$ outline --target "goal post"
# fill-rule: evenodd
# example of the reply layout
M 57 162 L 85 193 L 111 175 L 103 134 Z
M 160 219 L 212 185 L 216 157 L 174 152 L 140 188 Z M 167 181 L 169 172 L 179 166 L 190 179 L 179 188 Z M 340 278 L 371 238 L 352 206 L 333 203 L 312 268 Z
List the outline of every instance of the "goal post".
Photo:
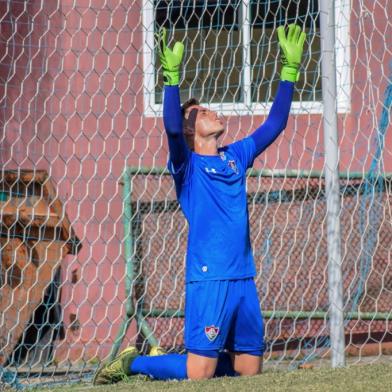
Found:
M 325 178 L 327 230 L 328 254 L 328 284 L 330 317 L 329 322 L 331 345 L 331 362 L 333 367 L 345 366 L 345 345 L 344 328 L 343 289 L 341 247 L 340 206 L 339 181 L 338 175 L 339 169 L 339 159 L 337 111 L 336 65 L 335 50 L 335 15 L 334 2 L 327 3 L 320 1 L 320 22 L 322 77 L 323 118 L 325 153 Z

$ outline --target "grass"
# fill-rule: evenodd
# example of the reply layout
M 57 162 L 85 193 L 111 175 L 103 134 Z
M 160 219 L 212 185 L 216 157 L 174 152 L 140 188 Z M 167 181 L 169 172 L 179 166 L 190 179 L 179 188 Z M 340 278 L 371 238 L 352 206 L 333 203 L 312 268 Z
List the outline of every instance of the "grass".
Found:
M 213 392 L 224 391 L 262 391 L 275 392 L 288 391 L 292 392 L 301 391 L 341 392 L 346 391 L 354 392 L 359 391 L 369 392 L 374 391 L 380 392 L 385 391 L 392 391 L 392 364 L 376 364 L 372 365 L 357 365 L 339 369 L 306 369 L 287 372 L 267 370 L 264 374 L 253 377 L 219 378 L 203 381 L 172 381 L 168 382 L 152 381 L 147 381 L 140 378 L 133 378 L 129 382 L 108 386 L 100 386 L 94 387 L 90 384 L 79 384 L 48 389 L 39 389 L 43 391 L 70 392 L 82 391 L 87 392 L 119 392 L 150 391 L 188 391 L 192 392 L 201 391 Z

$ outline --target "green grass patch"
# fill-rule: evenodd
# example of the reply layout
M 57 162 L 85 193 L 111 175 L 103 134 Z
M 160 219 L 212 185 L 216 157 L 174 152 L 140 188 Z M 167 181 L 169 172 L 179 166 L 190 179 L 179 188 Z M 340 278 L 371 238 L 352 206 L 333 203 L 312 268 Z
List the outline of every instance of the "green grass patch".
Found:
M 253 377 L 219 378 L 203 381 L 172 381 L 168 382 L 154 381 L 147 381 L 138 377 L 132 378 L 129 382 L 108 386 L 100 386 L 94 387 L 90 384 L 80 384 L 48 389 L 39 389 L 43 391 L 70 392 L 82 391 L 87 392 L 123 392 L 146 391 L 209 391 L 213 392 L 224 391 L 262 391 L 275 392 L 288 391 L 292 392 L 301 391 L 319 391 L 323 392 L 362 391 L 366 392 L 373 391 L 392 391 L 392 364 L 375 364 L 373 365 L 354 365 L 339 369 L 306 369 L 287 372 L 268 370 L 264 374 Z

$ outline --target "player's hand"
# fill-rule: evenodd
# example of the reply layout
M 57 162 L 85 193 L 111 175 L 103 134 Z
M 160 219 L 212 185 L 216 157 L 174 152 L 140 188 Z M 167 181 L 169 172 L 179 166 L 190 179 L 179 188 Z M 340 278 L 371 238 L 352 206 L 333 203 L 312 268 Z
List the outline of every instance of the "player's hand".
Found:
M 277 30 L 279 43 L 281 48 L 281 59 L 283 66 L 281 72 L 281 80 L 284 80 L 294 82 L 298 81 L 299 77 L 299 68 L 301 61 L 306 34 L 301 31 L 301 27 L 291 23 L 288 27 L 288 32 L 286 37 L 285 28 L 281 25 Z
M 182 62 L 184 50 L 184 45 L 180 42 L 176 42 L 172 50 L 167 46 L 166 33 L 166 28 L 161 28 L 158 33 L 155 34 L 158 49 L 158 53 L 163 70 L 164 84 L 167 85 L 179 85 L 180 73 L 180 67 Z

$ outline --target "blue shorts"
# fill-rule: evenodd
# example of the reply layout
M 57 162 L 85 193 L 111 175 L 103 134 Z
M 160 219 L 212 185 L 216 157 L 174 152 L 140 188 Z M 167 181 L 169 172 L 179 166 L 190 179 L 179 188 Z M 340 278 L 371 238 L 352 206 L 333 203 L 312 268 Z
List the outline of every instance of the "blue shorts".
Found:
M 226 349 L 231 352 L 241 352 L 256 355 L 262 355 L 265 349 L 264 338 L 264 326 L 256 288 L 253 278 L 247 279 L 191 282 L 186 284 L 185 325 L 185 346 L 188 351 L 201 355 L 217 357 L 220 350 Z

